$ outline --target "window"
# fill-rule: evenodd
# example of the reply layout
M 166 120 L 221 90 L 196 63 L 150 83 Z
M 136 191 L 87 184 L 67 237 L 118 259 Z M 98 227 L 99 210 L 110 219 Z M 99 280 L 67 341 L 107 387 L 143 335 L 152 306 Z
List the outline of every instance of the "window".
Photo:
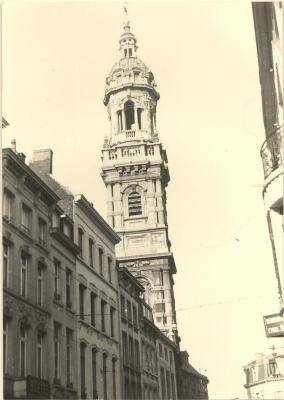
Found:
M 92 239 L 89 239 L 89 263 L 91 267 L 94 267 L 94 243 Z
M 112 266 L 112 260 L 109 256 L 108 258 L 108 276 L 110 284 L 112 281 L 112 270 L 111 272 Z
M 129 51 L 129 55 L 131 58 L 132 54 L 132 49 L 130 47 Z
M 127 300 L 127 317 L 129 322 L 132 322 L 132 316 L 131 305 L 130 301 Z
M 131 337 L 129 337 L 129 361 L 131 364 L 132 366 L 134 362 L 134 347 L 133 338 Z
M 103 300 L 101 300 L 101 328 L 102 332 L 105 332 L 105 314 L 106 302 Z
M 169 351 L 170 363 L 170 365 L 172 365 L 173 359 L 172 353 L 173 352 Z
M 70 224 L 67 220 L 63 220 L 63 232 L 68 238 L 73 239 L 73 228 L 72 224 Z
M 55 380 L 59 380 L 60 372 L 60 325 L 56 323 L 54 323 L 54 376 Z
M 126 318 L 126 309 L 125 300 L 124 296 L 121 295 L 121 314 L 123 318 Z
M 93 293 L 91 293 L 90 296 L 91 313 L 91 325 L 95 326 L 96 314 L 95 310 L 96 302 L 96 295 Z
M 3 373 L 6 374 L 7 372 L 7 349 L 8 351 L 7 342 L 7 322 L 5 318 L 3 321 Z
M 134 325 L 136 325 L 137 327 L 138 323 L 137 312 L 137 308 L 134 304 L 133 307 L 133 321 Z
M 81 375 L 80 373 L 81 383 L 81 397 L 82 399 L 86 398 L 85 394 L 86 390 L 85 379 L 85 360 L 86 344 L 81 342 L 80 345 L 80 369 Z
M 9 191 L 5 190 L 4 189 L 3 204 L 3 215 L 6 219 L 10 221 L 13 220 L 13 207 L 14 197 Z
M 129 100 L 125 102 L 124 107 L 125 120 L 126 126 L 126 130 L 130 130 L 132 129 L 132 125 L 135 123 L 134 108 L 134 103 L 130 100 Z
M 139 343 L 136 339 L 135 342 L 135 365 L 138 370 L 140 369 L 140 356 Z
M 154 306 L 154 311 L 157 312 L 165 312 L 165 304 L 163 303 L 156 303 Z
M 80 256 L 83 257 L 83 237 L 84 233 L 82 229 L 80 228 L 78 228 L 78 245 L 80 249 Z
M 97 353 L 96 349 L 93 348 L 92 351 L 92 373 L 93 391 L 93 399 L 97 399 L 98 398 L 97 391 L 97 365 L 96 363 Z
M 176 399 L 175 388 L 175 382 L 174 375 L 175 374 L 171 373 L 171 380 L 172 394 L 172 398 L 175 399 Z
M 138 129 L 141 130 L 142 128 L 141 118 L 142 112 L 143 110 L 140 108 L 138 108 L 137 111 L 138 125 Z M 138 74 L 139 76 L 139 73 Z
M 25 297 L 27 296 L 27 270 L 28 260 L 26 256 L 24 255 L 22 255 L 21 258 L 21 295 Z
M 161 387 L 162 389 L 162 399 L 165 399 L 166 398 L 165 387 L 165 381 L 164 368 L 161 367 L 160 370 Z
M 43 304 L 43 267 L 40 265 L 38 265 L 37 276 L 37 304 L 40 306 L 44 305 Z
M 116 399 L 116 360 L 114 357 L 112 360 L 112 372 L 113 394 L 113 399 Z
M 72 340 L 73 334 L 72 330 L 71 330 L 67 328 L 66 331 L 66 366 L 67 380 L 67 384 L 69 387 L 72 381 L 71 376 L 72 355 Z
M 123 124 L 122 111 L 118 111 L 117 116 L 118 114 L 118 130 L 119 132 L 123 131 Z
M 42 371 L 43 353 L 43 337 L 42 333 L 39 332 L 37 335 L 37 372 L 37 376 L 38 378 L 42 378 Z
M 141 198 L 140 194 L 135 191 L 131 193 L 130 193 L 128 197 L 128 207 L 129 217 L 134 216 L 142 215 L 142 211 Z
M 58 213 L 56 212 L 55 211 L 52 215 L 52 227 L 55 228 L 59 228 L 60 226 L 60 217 Z
M 104 396 L 104 400 L 107 400 L 107 356 L 104 352 L 103 357 L 103 384 Z
M 124 332 L 122 332 L 122 336 L 123 358 L 124 363 L 127 364 L 128 362 L 128 349 L 127 334 Z
M 165 360 L 168 361 L 168 351 L 166 347 L 164 348 L 165 354 Z
M 124 49 L 124 55 L 126 58 L 127 54 L 127 49 Z
M 10 250 L 8 245 L 7 244 L 3 244 L 3 284 L 7 289 L 9 282 L 9 254 Z
M 112 307 L 110 307 L 110 333 L 111 337 L 114 337 L 114 321 L 115 309 Z
M 99 262 L 100 274 L 103 275 L 103 251 L 100 247 L 99 249 Z
M 60 300 L 61 296 L 61 288 L 60 275 L 60 271 L 61 265 L 59 261 L 55 259 L 54 260 L 54 299 L 56 300 Z
M 68 308 L 72 308 L 71 294 L 72 276 L 72 271 L 67 268 L 66 269 L 66 305 Z
M 26 362 L 27 344 L 27 330 L 25 326 L 21 325 L 20 328 L 20 376 L 23 377 L 26 375 Z
M 166 372 L 166 377 L 167 393 L 167 398 L 170 398 L 171 397 L 170 382 L 171 384 L 170 379 L 170 375 L 168 369 Z
M 24 204 L 22 204 L 21 222 L 21 226 L 24 231 L 28 233 L 32 232 L 31 231 L 31 225 L 32 213 L 30 209 Z
M 159 344 L 159 355 L 162 359 L 163 355 L 162 346 L 160 342 Z
M 84 300 L 86 287 L 84 285 L 80 284 L 79 285 L 79 313 L 80 313 L 79 317 L 82 319 L 84 319 Z
M 40 244 L 46 246 L 47 232 L 47 225 L 45 221 L 43 219 L 39 218 L 38 227 L 38 231 L 39 237 L 38 239 Z

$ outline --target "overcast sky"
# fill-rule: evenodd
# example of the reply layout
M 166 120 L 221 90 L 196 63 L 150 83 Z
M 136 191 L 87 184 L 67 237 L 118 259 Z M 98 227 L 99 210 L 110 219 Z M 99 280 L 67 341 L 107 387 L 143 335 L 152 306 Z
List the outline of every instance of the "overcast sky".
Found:
M 264 139 L 254 31 L 250 2 L 196 2 L 132 1 L 128 7 L 132 30 L 138 41 L 138 55 L 153 71 L 161 96 L 157 112 L 157 125 L 160 139 L 167 150 L 171 180 L 167 189 L 169 232 L 177 267 L 175 290 L 178 325 L 182 348 L 188 351 L 192 364 L 210 378 L 209 393 L 211 399 L 245 398 L 243 366 L 252 360 L 256 352 L 268 352 L 272 345 L 281 346 L 282 341 L 265 338 L 262 316 L 278 312 L 276 281 L 261 192 L 263 176 L 259 150 Z M 123 26 L 122 2 L 6 1 L 3 10 L 3 114 L 10 124 L 3 134 L 3 147 L 10 146 L 11 139 L 16 138 L 18 151 L 23 151 L 30 160 L 33 149 L 50 148 L 54 150 L 54 176 L 74 192 L 85 194 L 102 215 L 106 216 L 106 192 L 100 175 L 101 165 L 100 155 L 104 137 L 109 131 L 107 113 L 103 103 L 105 77 L 119 57 L 118 42 Z

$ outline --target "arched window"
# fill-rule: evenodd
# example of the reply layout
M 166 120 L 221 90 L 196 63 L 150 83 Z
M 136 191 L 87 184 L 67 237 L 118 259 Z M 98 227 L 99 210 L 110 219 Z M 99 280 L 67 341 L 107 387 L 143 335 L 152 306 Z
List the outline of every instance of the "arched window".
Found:
M 134 114 L 134 103 L 130 100 L 128 100 L 124 105 L 125 120 L 126 126 L 126 130 L 130 130 L 132 125 L 135 121 Z
M 137 216 L 142 215 L 142 208 L 141 199 L 141 195 L 135 191 L 133 192 L 131 192 L 128 197 L 128 205 L 129 217 L 133 216 Z

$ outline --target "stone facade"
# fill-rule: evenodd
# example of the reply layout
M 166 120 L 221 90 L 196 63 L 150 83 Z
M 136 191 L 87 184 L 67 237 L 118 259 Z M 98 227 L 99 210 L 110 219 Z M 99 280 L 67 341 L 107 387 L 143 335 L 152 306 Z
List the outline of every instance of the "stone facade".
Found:
M 283 232 L 282 228 L 283 216 L 283 153 L 282 149 L 283 127 L 283 59 L 282 49 L 283 45 L 282 37 L 282 28 L 283 24 L 282 19 L 282 2 L 254 2 L 252 5 L 258 58 L 259 72 L 259 77 L 261 89 L 263 118 L 266 139 L 261 148 L 261 154 L 264 172 L 263 197 L 266 210 L 266 215 L 269 233 L 271 241 L 273 257 L 278 288 L 278 294 L 280 301 L 280 312 L 282 315 L 284 311 L 283 248 Z
M 135 37 L 130 31 L 129 23 L 126 23 L 120 41 L 121 60 L 115 64 L 106 80 L 106 90 L 104 103 L 107 107 L 110 121 L 110 136 L 106 138 L 102 154 L 103 163 L 102 170 L 102 176 L 107 188 L 107 214 L 109 223 L 122 239 L 116 250 L 116 255 L 120 265 L 126 266 L 145 288 L 145 298 L 148 304 L 153 308 L 155 323 L 163 332 L 176 342 L 178 341 L 173 284 L 173 275 L 176 271 L 174 259 L 168 234 L 166 203 L 166 187 L 169 181 L 166 152 L 160 142 L 156 128 L 156 107 L 159 96 L 153 74 L 136 55 L 137 46 Z
M 116 247 L 116 254 L 119 266 L 129 271 L 144 288 L 140 332 L 142 352 L 142 399 L 175 398 L 186 393 L 195 394 L 195 398 L 208 398 L 207 389 L 208 379 L 196 371 L 181 354 L 179 347 L 180 340 L 177 330 L 173 275 L 177 272 L 168 234 L 166 188 L 170 180 L 167 156 L 159 137 L 156 126 L 156 109 L 159 98 L 153 73 L 149 69 L 137 56 L 137 41 L 130 29 L 129 22 L 126 22 L 119 42 L 120 48 L 120 60 L 115 63 L 106 79 L 104 103 L 107 108 L 110 126 L 109 135 L 105 137 L 102 152 L 102 175 L 107 191 L 107 217 L 109 223 L 121 238 L 121 242 Z
M 273 353 L 267 356 L 261 353 L 256 355 L 256 359 L 244 367 L 244 371 L 246 375 L 246 382 L 245 387 L 246 387 L 249 400 L 262 399 L 284 399 L 284 356 Z
M 53 226 L 52 214 L 58 210 L 57 205 L 59 198 L 56 193 L 45 184 L 25 163 L 24 155 L 8 149 L 3 149 L 3 278 L 4 292 L 3 303 L 4 325 L 3 334 L 4 352 L 4 397 L 9 398 L 13 397 L 34 398 L 67 397 L 75 398 L 77 388 L 76 365 L 72 364 L 69 369 L 72 376 L 72 388 L 67 385 L 67 380 L 65 357 L 65 339 L 62 331 L 68 327 L 76 336 L 76 320 L 74 312 L 69 315 L 63 310 L 65 305 L 61 304 L 62 297 L 55 296 L 54 261 L 55 257 L 71 270 L 75 268 L 74 253 L 49 233 Z M 54 342 L 55 338 L 54 325 L 55 321 L 59 322 L 61 327 L 58 331 L 57 375 L 55 373 L 54 351 L 55 347 Z M 72 345 L 72 356 L 75 356 L 76 346 Z M 70 240 L 71 248 L 74 243 Z
M 78 350 L 79 382 L 79 392 L 82 398 L 98 399 L 105 398 L 112 399 L 119 398 L 120 392 L 120 350 L 119 307 L 118 281 L 116 265 L 114 245 L 119 242 L 119 238 L 102 219 L 83 195 L 75 196 L 74 208 L 75 240 L 80 246 L 81 251 L 77 259 L 77 273 L 78 325 L 78 336 L 79 346 Z

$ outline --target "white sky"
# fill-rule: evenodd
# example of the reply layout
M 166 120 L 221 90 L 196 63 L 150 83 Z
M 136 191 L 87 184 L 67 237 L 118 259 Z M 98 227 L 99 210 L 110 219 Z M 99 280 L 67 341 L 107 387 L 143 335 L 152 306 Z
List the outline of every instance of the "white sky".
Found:
M 176 310 L 202 305 L 206 306 L 178 312 L 178 326 L 182 341 L 182 348 L 186 348 L 194 366 L 207 374 L 210 380 L 209 393 L 211 399 L 245 398 L 243 366 L 252 360 L 256 352 L 267 352 L 272 345 L 283 346 L 283 341 L 265 338 L 262 315 L 278 312 L 277 290 L 272 257 L 260 187 L 263 181 L 262 167 L 259 151 L 264 138 L 254 32 L 250 2 L 195 2 L 133 1 L 128 5 L 132 29 L 138 40 L 138 55 L 153 70 L 161 97 L 158 106 L 157 120 L 160 139 L 167 150 L 171 180 L 167 190 L 169 230 L 178 271 L 175 280 Z M 122 3 L 116 2 L 10 1 L 3 6 L 3 115 L 11 125 L 3 131 L 3 147 L 9 146 L 12 138 L 16 138 L 18 149 L 30 158 L 34 149 L 52 148 L 54 152 L 54 176 L 76 193 L 84 193 L 102 215 L 106 216 L 106 192 L 100 176 L 101 161 L 100 156 L 104 136 L 108 134 L 107 112 L 102 102 L 105 78 L 114 62 L 118 60 L 118 42 L 122 29 Z

